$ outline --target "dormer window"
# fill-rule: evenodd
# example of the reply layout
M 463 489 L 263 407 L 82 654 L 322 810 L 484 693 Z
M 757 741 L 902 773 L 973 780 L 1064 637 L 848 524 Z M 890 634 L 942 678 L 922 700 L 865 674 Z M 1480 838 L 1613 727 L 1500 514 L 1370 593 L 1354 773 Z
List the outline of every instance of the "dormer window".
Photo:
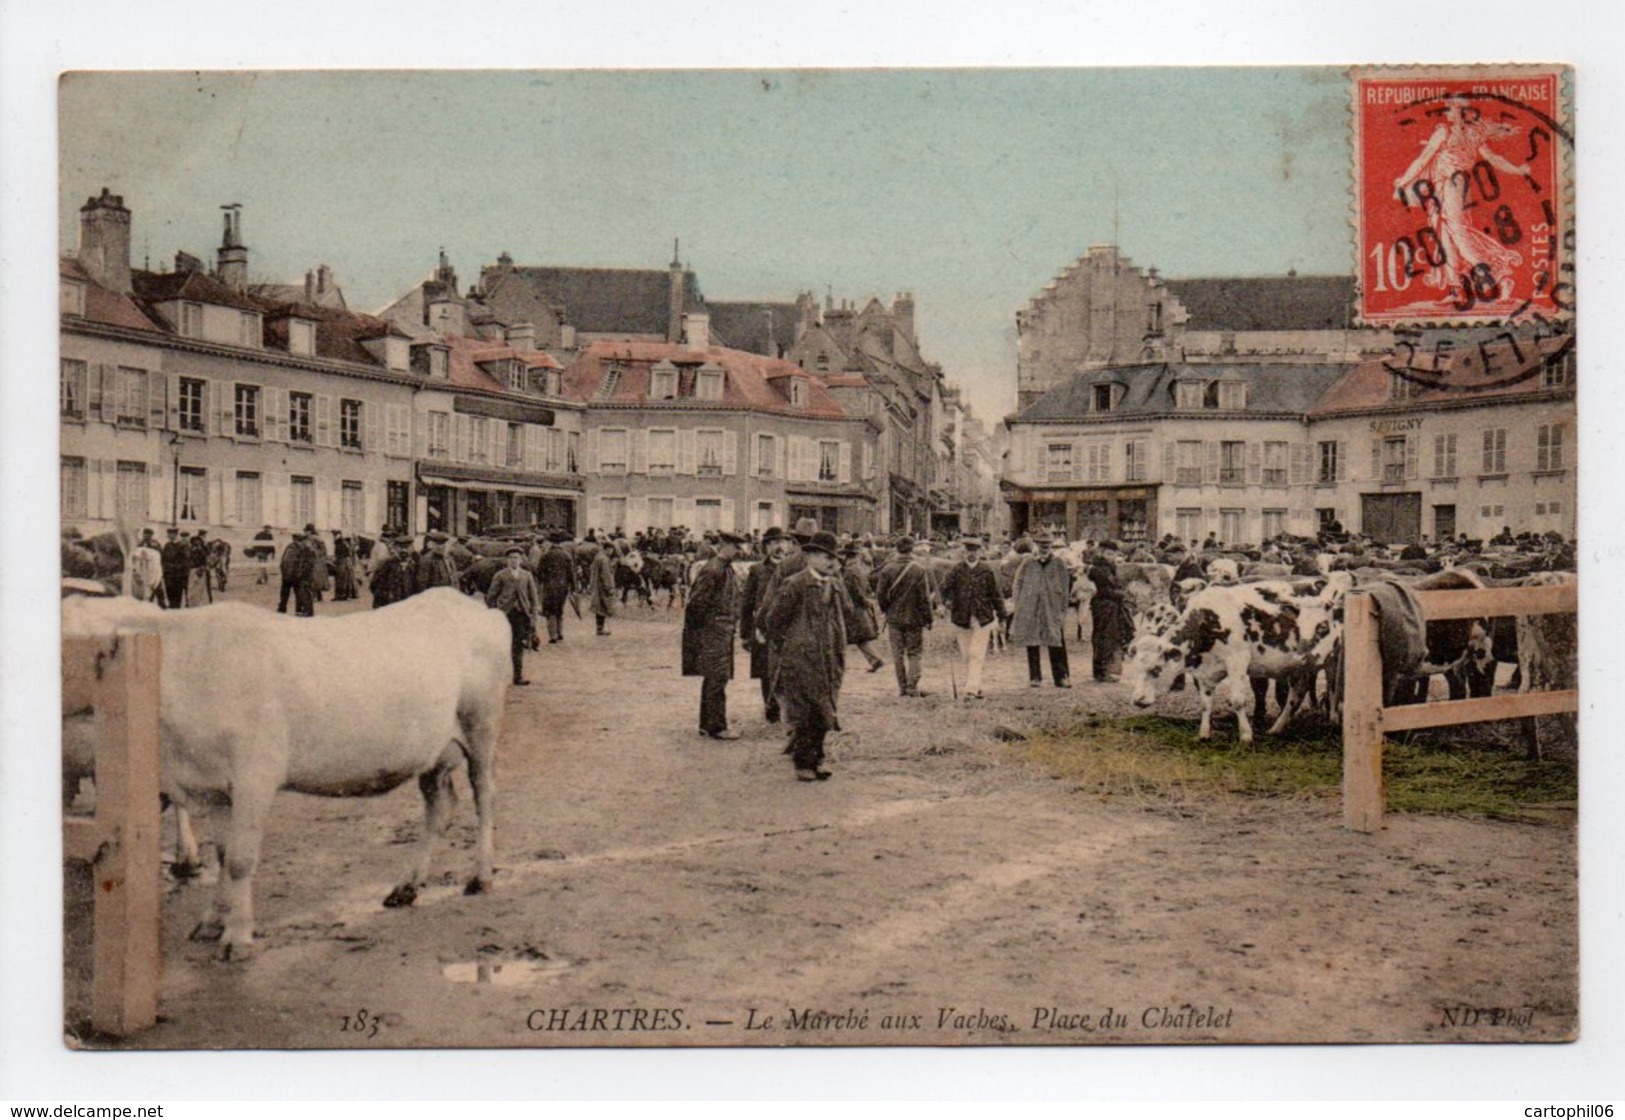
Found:
M 818 372 L 827 372 L 830 367 L 830 361 L 827 354 L 822 352 L 817 355 L 815 363 L 815 367 Z
M 1389 399 L 1395 401 L 1404 401 L 1412 399 L 1418 394 L 1420 387 L 1415 381 L 1403 374 L 1390 370 L 1389 383 Z
M 312 321 L 295 318 L 290 318 L 288 324 L 288 342 L 289 352 L 296 355 L 311 356 L 316 355 L 316 324 Z
M 536 378 L 536 383 L 543 394 L 549 396 L 560 396 L 562 391 L 561 382 L 561 373 L 558 369 L 542 368 L 537 371 Z
M 522 391 L 527 388 L 525 374 L 526 368 L 523 362 L 516 360 L 511 360 L 505 363 L 506 369 L 506 383 L 509 390 Z
M 1575 356 L 1571 348 L 1559 357 L 1548 362 L 1542 371 L 1542 388 L 1559 388 L 1569 385 L 1574 380 Z
M 263 332 L 261 324 L 261 318 L 258 313 L 244 311 L 239 313 L 238 323 L 239 329 L 239 335 L 238 342 L 241 346 L 259 348 L 263 343 Z
M 724 379 L 724 372 L 721 368 L 706 366 L 697 371 L 695 382 L 695 396 L 697 400 L 719 402 L 723 399 Z
M 662 361 L 651 368 L 650 377 L 649 400 L 672 400 L 678 396 L 678 369 L 668 361 Z
M 60 314 L 83 317 L 85 313 L 85 287 L 82 283 L 71 280 L 60 280 Z
M 804 408 L 807 402 L 807 391 L 805 378 L 799 377 L 790 377 L 789 382 L 790 402 L 793 407 Z
M 1181 411 L 1197 410 L 1203 407 L 1205 384 L 1199 381 L 1187 380 L 1178 382 L 1175 387 L 1176 401 L 1176 408 Z
M 1222 410 L 1233 411 L 1244 410 L 1247 405 L 1247 383 L 1240 381 L 1221 381 L 1216 383 L 1217 389 L 1216 407 Z
M 181 305 L 180 333 L 185 337 L 194 338 L 201 338 L 204 334 L 204 322 L 203 309 L 200 304 L 188 302 Z
M 1109 383 L 1097 384 L 1092 387 L 1092 411 L 1101 412 L 1113 411 L 1116 397 L 1115 386 Z

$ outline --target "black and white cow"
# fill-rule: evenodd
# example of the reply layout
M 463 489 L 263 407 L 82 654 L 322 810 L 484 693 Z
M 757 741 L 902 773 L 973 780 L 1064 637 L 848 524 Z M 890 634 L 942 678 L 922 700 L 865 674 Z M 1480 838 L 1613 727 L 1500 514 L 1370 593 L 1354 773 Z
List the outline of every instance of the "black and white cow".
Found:
M 1345 578 L 1297 583 L 1282 581 L 1209 587 L 1192 596 L 1175 625 L 1160 634 L 1149 628 L 1135 637 L 1124 674 L 1136 707 L 1150 707 L 1182 677 L 1196 687 L 1202 704 L 1200 738 L 1211 739 L 1213 701 L 1221 686 L 1228 685 L 1227 698 L 1238 717 L 1241 742 L 1252 742 L 1253 732 L 1247 702 L 1255 681 L 1285 680 L 1289 691 L 1270 733 L 1278 735 L 1313 693 L 1314 680 L 1331 652 L 1340 624 L 1341 601 L 1351 582 Z

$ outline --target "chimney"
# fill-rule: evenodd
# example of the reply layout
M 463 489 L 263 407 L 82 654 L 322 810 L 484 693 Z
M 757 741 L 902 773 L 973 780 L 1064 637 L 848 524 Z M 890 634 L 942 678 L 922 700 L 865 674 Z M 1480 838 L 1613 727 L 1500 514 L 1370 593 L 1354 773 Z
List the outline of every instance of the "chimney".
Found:
M 509 327 L 506 332 L 506 341 L 511 347 L 521 350 L 534 351 L 536 347 L 536 330 L 533 324 L 521 323 Z
M 322 264 L 317 268 L 317 296 L 323 296 L 334 290 L 336 286 L 333 281 L 333 273 L 329 266 Z
M 226 286 L 236 291 L 245 291 L 247 286 L 247 270 L 248 250 L 242 243 L 240 231 L 240 203 L 222 205 L 224 222 L 223 239 L 217 254 L 217 277 Z
M 896 326 L 912 343 L 915 339 L 915 304 L 912 292 L 899 292 L 894 298 L 891 309 Z
M 175 273 L 200 273 L 204 271 L 204 266 L 201 259 L 183 251 L 177 251 L 175 258 Z
M 692 349 L 707 349 L 711 346 L 709 332 L 709 316 L 705 313 L 690 313 L 682 315 L 682 341 Z
M 668 320 L 666 342 L 677 342 L 681 339 L 683 327 L 683 317 L 685 309 L 684 270 L 679 255 L 679 242 L 674 238 L 674 255 L 669 267 Z
M 443 336 L 452 335 L 462 336 L 469 332 L 464 304 L 457 298 L 454 292 L 449 293 L 440 288 L 437 293 L 430 296 L 425 308 L 425 323 Z
M 304 304 L 311 305 L 316 304 L 316 293 L 317 281 L 315 271 L 307 270 L 304 280 Z
M 104 187 L 99 197 L 90 198 L 82 208 L 78 254 L 79 262 L 99 285 L 106 289 L 123 294 L 131 293 L 130 243 L 130 211 L 123 206 L 122 198 Z
M 812 291 L 804 291 L 798 295 L 796 304 L 798 313 L 794 334 L 794 342 L 799 342 L 807 331 L 818 325 L 818 303 Z

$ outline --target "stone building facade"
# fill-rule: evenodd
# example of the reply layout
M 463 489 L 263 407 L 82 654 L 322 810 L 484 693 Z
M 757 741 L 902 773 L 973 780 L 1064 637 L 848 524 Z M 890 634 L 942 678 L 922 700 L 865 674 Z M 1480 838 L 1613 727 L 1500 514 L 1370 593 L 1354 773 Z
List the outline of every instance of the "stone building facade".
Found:
M 704 316 L 692 316 L 685 326 L 685 343 L 600 341 L 588 344 L 564 372 L 566 390 L 586 404 L 583 465 L 587 486 L 585 526 L 607 533 L 684 525 L 695 531 L 724 528 L 749 533 L 810 516 L 832 532 L 874 532 L 879 492 L 876 427 L 864 417 L 848 415 L 821 380 L 789 362 L 709 344 Z
M 1018 409 L 1025 408 L 1081 371 L 1149 362 L 1326 365 L 1345 368 L 1388 351 L 1395 343 L 1391 331 L 1357 327 L 1352 319 L 1354 281 L 1347 276 L 1300 276 L 1164 279 L 1155 268 L 1140 270 L 1113 245 L 1096 245 L 1055 278 L 1018 313 Z
M 1386 542 L 1462 533 L 1482 539 L 1502 529 L 1574 533 L 1576 489 L 1574 363 L 1571 340 L 1553 340 L 1513 353 L 1505 344 L 1485 351 L 1503 375 L 1501 388 L 1487 390 L 1471 350 L 1413 377 L 1395 375 L 1389 361 L 1371 360 L 1344 371 L 1328 365 L 1153 364 L 1083 372 L 1010 419 L 1011 444 L 1002 485 L 1016 532 L 1045 527 L 1071 538 L 1157 539 L 1166 534 L 1197 542 L 1212 534 L 1225 544 L 1253 544 L 1282 532 L 1309 537 L 1333 521 Z
M 364 532 L 406 517 L 413 466 L 409 424 L 416 379 L 409 367 L 405 341 L 380 320 L 331 307 L 258 298 L 246 289 L 247 256 L 235 211 L 228 212 L 216 269 L 207 273 L 183 253 L 176 272 L 153 273 L 130 266 L 130 213 L 121 198 L 105 191 L 82 207 L 78 253 L 60 262 L 60 507 L 63 526 L 89 535 L 113 528 L 121 518 L 136 527 L 173 523 L 243 542 L 267 523 L 280 530 L 304 525 Z

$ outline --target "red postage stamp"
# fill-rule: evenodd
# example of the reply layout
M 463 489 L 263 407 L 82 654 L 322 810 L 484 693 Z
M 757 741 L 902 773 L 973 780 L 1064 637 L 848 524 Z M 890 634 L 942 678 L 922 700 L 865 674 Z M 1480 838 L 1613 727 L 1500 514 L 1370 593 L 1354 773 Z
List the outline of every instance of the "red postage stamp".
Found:
M 1507 67 L 1364 69 L 1352 73 L 1359 315 L 1365 323 L 1387 325 L 1493 324 L 1567 317 L 1574 307 L 1573 232 L 1567 216 L 1566 169 L 1572 143 L 1563 105 L 1567 71 L 1561 67 Z

